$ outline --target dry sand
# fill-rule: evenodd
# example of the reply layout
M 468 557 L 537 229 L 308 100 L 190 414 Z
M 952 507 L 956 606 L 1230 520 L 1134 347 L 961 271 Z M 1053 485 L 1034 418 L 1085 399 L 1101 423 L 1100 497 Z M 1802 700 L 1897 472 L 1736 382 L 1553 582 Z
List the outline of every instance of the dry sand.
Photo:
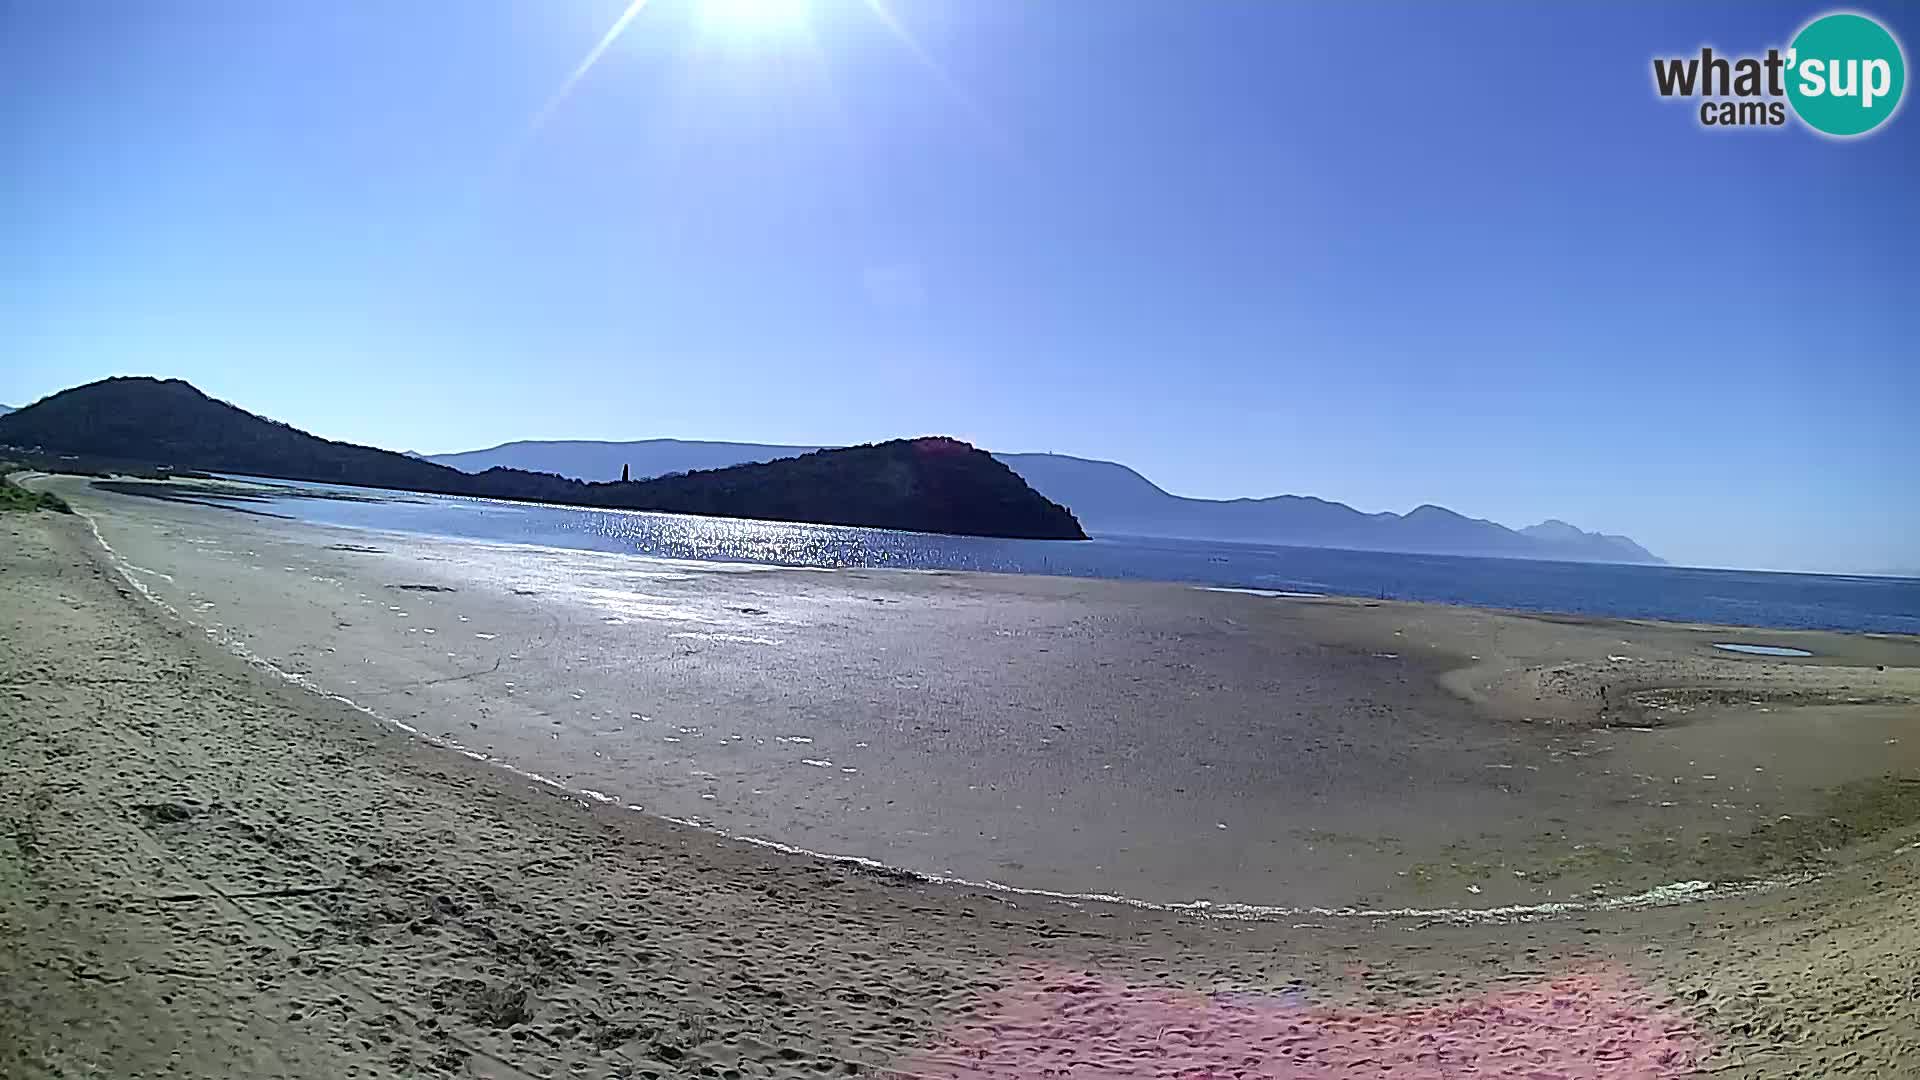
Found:
M 1094 904 L 1067 905 L 916 881 L 741 845 L 698 830 L 574 798 L 408 737 L 354 709 L 265 674 L 149 604 L 102 559 L 84 522 L 41 514 L 0 521 L 0 1072 L 13 1076 L 753 1076 L 891 1074 L 973 1079 L 1047 1076 L 1689 1076 L 1901 1076 L 1920 1062 L 1920 863 L 1904 775 L 1851 791 L 1828 820 L 1752 830 L 1742 864 L 1780 855 L 1819 872 L 1806 884 L 1700 903 L 1513 922 L 1344 917 L 1238 921 Z M 1914 725 L 1897 681 L 1871 701 L 1847 703 L 1868 668 L 1857 662 L 1779 678 L 1768 694 L 1804 696 L 1822 710 L 1879 709 L 1877 723 Z M 1589 725 L 1608 709 L 1527 664 L 1458 687 L 1496 711 L 1523 707 L 1511 673 L 1527 669 L 1549 694 L 1536 719 Z M 1632 700 L 1663 678 L 1601 681 L 1629 693 L 1628 709 L 1696 709 L 1714 723 L 1747 670 L 1700 680 L 1675 700 Z

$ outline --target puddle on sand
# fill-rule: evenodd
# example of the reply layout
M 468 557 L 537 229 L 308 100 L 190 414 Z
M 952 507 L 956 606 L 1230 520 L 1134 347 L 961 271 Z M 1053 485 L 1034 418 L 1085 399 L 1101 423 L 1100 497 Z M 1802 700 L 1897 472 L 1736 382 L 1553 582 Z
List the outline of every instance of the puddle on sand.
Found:
M 1201 591 L 1242 594 L 1271 598 L 1317 599 L 1326 597 L 1324 593 L 1315 592 L 1219 586 L 1196 586 Z
M 1813 655 L 1810 651 L 1790 647 L 1736 643 L 1714 642 L 1713 647 L 1721 650 L 1750 655 L 1786 657 L 1809 657 Z

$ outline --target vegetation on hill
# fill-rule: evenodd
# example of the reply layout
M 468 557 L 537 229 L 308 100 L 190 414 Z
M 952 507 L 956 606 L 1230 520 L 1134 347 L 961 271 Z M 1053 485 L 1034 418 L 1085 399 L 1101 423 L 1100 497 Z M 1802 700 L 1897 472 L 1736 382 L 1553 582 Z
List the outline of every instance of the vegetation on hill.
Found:
M 984 451 L 952 438 L 930 437 L 815 452 L 791 459 L 670 475 L 643 482 L 587 485 L 605 496 L 607 506 L 795 521 L 865 525 L 930 532 L 1042 538 L 1085 539 L 1071 512 L 1039 495 L 1009 468 Z M 999 524 L 983 532 L 981 522 Z
M 1043 497 L 993 456 L 955 439 L 923 438 L 823 451 L 788 460 L 688 473 L 629 483 L 587 483 L 554 475 L 500 467 L 473 475 L 401 453 L 327 440 L 208 397 L 184 381 L 119 376 L 61 392 L 0 418 L 0 443 L 36 453 L 134 461 L 175 470 L 198 470 L 427 492 L 591 506 L 1015 538 L 1085 539 L 1070 511 Z

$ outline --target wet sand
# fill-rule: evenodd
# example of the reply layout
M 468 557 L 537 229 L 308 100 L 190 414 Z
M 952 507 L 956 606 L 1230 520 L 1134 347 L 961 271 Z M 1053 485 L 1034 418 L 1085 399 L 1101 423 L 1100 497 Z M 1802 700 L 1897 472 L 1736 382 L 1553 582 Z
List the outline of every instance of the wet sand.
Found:
M 1810 632 L 1767 632 L 1754 639 L 1812 651 L 1804 661 L 1730 656 L 1711 647 L 1754 631 L 1510 615 L 1463 608 L 1261 595 L 1169 585 L 957 573 L 798 570 L 664 560 L 317 527 L 207 507 L 131 498 L 60 481 L 147 590 L 230 643 L 393 720 L 611 803 L 817 852 L 855 856 L 916 872 L 1046 891 L 1291 908 L 1433 909 L 1595 901 L 1689 881 L 1784 873 L 1788 861 L 1746 843 L 1750 831 L 1781 816 L 1818 812 L 1837 784 L 1920 767 L 1920 737 L 1907 738 L 1920 696 L 1920 643 Z M 1851 698 L 1882 704 L 1822 730 L 1815 753 L 1776 753 L 1737 768 L 1659 730 L 1707 707 L 1778 723 L 1787 710 L 1836 707 Z
M 1234 921 L 936 885 L 728 842 L 709 833 L 575 797 L 429 744 L 245 663 L 192 625 L 158 611 L 100 555 L 82 521 L 8 514 L 0 523 L 0 1071 L 9 1076 L 882 1076 L 1012 1080 L 1045 1066 L 1087 1076 L 1238 1075 L 1268 1080 L 1339 1076 L 1726 1077 L 1897 1076 L 1920 1056 L 1920 944 L 1909 916 L 1920 899 L 1920 838 L 1909 821 L 1827 854 L 1817 880 L 1729 899 L 1512 922 L 1337 916 Z

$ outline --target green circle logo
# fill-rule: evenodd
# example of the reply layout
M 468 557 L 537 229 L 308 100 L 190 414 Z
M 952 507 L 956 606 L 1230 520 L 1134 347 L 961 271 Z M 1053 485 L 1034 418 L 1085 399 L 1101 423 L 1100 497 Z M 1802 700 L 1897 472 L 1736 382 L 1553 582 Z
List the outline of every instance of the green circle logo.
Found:
M 1873 19 L 1858 14 L 1839 13 L 1822 16 L 1805 26 L 1793 40 L 1788 55 L 1788 97 L 1796 114 L 1813 129 L 1831 136 L 1852 137 L 1873 130 L 1894 114 L 1901 100 L 1905 82 L 1905 61 L 1900 45 L 1890 32 Z

